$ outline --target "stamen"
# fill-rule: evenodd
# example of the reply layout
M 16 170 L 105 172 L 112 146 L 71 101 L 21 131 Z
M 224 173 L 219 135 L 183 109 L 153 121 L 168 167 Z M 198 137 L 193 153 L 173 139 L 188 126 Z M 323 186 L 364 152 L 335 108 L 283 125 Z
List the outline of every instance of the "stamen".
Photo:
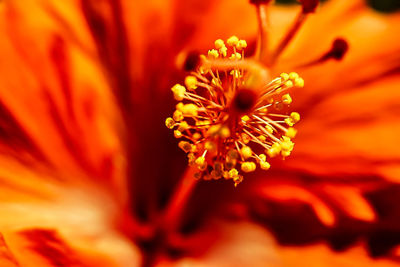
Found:
M 258 22 L 259 34 L 258 44 L 256 52 L 256 57 L 262 62 L 264 62 L 268 55 L 267 56 L 268 44 L 268 16 L 267 7 L 265 3 L 261 4 L 256 4 L 256 10 L 257 18 Z M 262 1 L 258 1 L 256 2 L 260 2 Z M 268 1 L 264 1 L 262 2 L 266 2 Z
M 275 51 L 272 55 L 269 64 L 272 65 L 275 63 L 278 58 L 283 52 L 290 42 L 294 37 L 297 33 L 305 21 L 308 15 L 309 14 L 315 11 L 320 1 L 316 0 L 298 0 L 300 1 L 302 5 L 302 9 L 301 11 L 296 18 L 293 24 L 290 28 L 288 32 L 282 40 L 277 47 Z
M 201 64 L 184 79 L 185 86 L 178 84 L 174 85 L 171 89 L 178 103 L 172 117 L 166 119 L 165 123 L 168 128 L 174 130 L 174 136 L 180 140 L 178 145 L 184 152 L 188 153 L 189 165 L 197 168 L 196 179 L 215 180 L 222 178 L 232 180 L 235 186 L 244 180 L 241 172 L 246 173 L 255 171 L 258 165 L 262 170 L 268 170 L 270 166 L 266 159 L 278 156 L 287 157 L 292 151 L 294 144 L 291 140 L 296 135 L 296 131 L 292 126 L 301 119 L 297 112 L 288 113 L 287 109 L 291 104 L 293 100 L 287 91 L 294 87 L 304 87 L 304 82 L 297 73 L 283 73 L 278 77 L 272 80 L 268 79 L 268 72 L 257 64 L 244 58 L 244 50 L 247 45 L 246 41 L 232 35 L 225 43 L 222 39 L 215 40 L 215 48 L 208 51 L 207 55 L 201 55 Z

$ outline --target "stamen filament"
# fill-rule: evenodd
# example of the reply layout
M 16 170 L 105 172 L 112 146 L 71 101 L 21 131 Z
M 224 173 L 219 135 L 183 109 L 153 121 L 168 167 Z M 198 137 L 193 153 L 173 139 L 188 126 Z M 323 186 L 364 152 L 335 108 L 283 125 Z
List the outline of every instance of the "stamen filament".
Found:
M 265 62 L 266 59 L 268 55 L 267 53 L 268 49 L 268 17 L 267 6 L 263 4 L 257 4 L 256 7 L 257 21 L 258 19 L 259 36 L 258 45 L 257 49 L 256 56 L 261 62 Z
M 290 42 L 295 36 L 305 21 L 306 17 L 307 19 L 307 14 L 301 11 L 297 16 L 294 22 L 289 30 L 285 36 L 279 44 L 276 49 L 273 53 L 270 60 L 270 64 L 268 65 L 274 65 L 279 56 L 281 55 Z

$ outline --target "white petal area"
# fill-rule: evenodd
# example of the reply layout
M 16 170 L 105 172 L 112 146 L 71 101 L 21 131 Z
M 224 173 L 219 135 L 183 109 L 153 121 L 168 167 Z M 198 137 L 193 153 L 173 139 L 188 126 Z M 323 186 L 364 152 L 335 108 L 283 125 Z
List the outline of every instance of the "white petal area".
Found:
M 23 165 L 12 161 L 11 159 L 1 158 L 2 163 L 7 163 L 8 167 L 0 168 L 0 231 L 14 256 L 25 267 L 36 267 L 39 261 L 44 267 L 47 261 L 26 245 L 27 241 L 21 236 L 21 232 L 40 230 L 55 232 L 57 237 L 78 255 L 91 256 L 96 255 L 107 260 L 106 266 L 114 267 L 136 266 L 140 264 L 141 259 L 139 249 L 117 229 L 117 221 L 122 210 L 120 205 L 111 194 L 102 187 L 94 184 L 89 184 L 83 176 L 75 183 L 67 182 L 62 178 L 67 174 L 51 177 L 50 172 L 33 168 L 27 168 Z M 75 173 L 75 178 L 80 178 L 79 174 Z
M 270 233 L 261 227 L 247 222 L 233 224 L 225 224 L 220 226 L 221 237 L 217 243 L 203 257 L 196 259 L 190 258 L 186 258 L 174 264 L 164 263 L 158 266 L 199 267 L 239 267 L 243 266 L 282 267 L 323 267 L 333 266 L 350 267 L 358 266 L 391 267 L 398 266 L 398 263 L 389 260 L 383 259 L 376 260 L 369 257 L 361 244 L 357 245 L 344 252 L 334 252 L 326 245 L 322 243 L 299 247 L 281 246 L 277 244 Z

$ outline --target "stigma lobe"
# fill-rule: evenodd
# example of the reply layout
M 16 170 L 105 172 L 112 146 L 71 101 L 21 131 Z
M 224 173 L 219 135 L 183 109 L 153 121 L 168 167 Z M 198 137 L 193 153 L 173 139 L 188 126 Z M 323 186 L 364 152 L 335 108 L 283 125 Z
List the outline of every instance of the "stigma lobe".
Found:
M 332 58 L 336 60 L 340 60 L 343 59 L 349 48 L 348 42 L 344 39 L 342 38 L 339 38 L 335 39 L 330 50 L 320 59 L 325 60 Z
M 305 14 L 310 13 L 314 13 L 319 4 L 319 0 L 299 0 L 302 6 L 302 12 Z

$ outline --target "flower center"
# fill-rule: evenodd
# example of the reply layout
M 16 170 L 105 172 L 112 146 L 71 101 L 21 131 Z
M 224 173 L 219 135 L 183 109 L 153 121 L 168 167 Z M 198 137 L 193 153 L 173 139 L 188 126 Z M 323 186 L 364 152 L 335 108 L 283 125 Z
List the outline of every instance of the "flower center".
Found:
M 178 103 L 172 117 L 166 118 L 166 126 L 174 131 L 174 136 L 181 140 L 178 146 L 188 154 L 189 165 L 198 168 L 195 178 L 207 180 L 224 178 L 233 180 L 235 186 L 243 180 L 243 173 L 254 172 L 258 166 L 264 170 L 268 170 L 270 165 L 267 159 L 280 155 L 285 158 L 290 155 L 294 145 L 291 139 L 295 137 L 296 131 L 292 126 L 301 119 L 297 112 L 288 113 L 288 108 L 292 102 L 292 98 L 287 92 L 291 87 L 304 87 L 304 81 L 295 73 L 283 73 L 278 77 L 272 80 L 266 80 L 266 70 L 250 60 L 244 59 L 244 51 L 247 46 L 246 41 L 233 36 L 225 43 L 222 39 L 215 40 L 215 49 L 209 50 L 207 55 L 200 56 L 201 62 L 195 71 L 185 78 L 184 85 L 176 84 L 171 89 Z
M 240 113 L 245 113 L 250 111 L 255 104 L 257 99 L 257 95 L 253 90 L 249 89 L 239 89 L 234 97 L 232 105 L 233 108 Z

